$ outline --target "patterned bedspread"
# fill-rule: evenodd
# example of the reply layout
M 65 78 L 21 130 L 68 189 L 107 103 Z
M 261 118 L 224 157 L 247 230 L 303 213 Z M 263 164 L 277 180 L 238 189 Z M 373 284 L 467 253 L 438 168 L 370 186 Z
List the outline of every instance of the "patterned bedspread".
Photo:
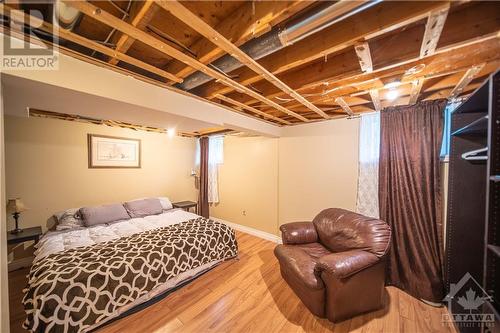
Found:
M 224 224 L 200 217 L 189 221 L 90 246 L 77 248 L 53 254 L 35 262 L 30 271 L 28 285 L 23 301 L 27 316 L 24 327 L 35 332 L 78 332 L 85 331 L 110 317 L 115 316 L 118 309 L 147 294 L 179 274 L 212 262 L 231 258 L 237 256 L 238 249 L 234 231 Z

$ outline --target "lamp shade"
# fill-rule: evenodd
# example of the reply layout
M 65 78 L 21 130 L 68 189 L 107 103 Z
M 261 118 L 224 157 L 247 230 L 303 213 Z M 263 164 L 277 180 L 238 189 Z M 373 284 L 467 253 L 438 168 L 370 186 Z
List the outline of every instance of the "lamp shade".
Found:
M 21 200 L 20 198 L 15 198 L 17 199 L 9 199 L 7 205 L 7 213 L 19 213 L 27 210 L 28 209 Z

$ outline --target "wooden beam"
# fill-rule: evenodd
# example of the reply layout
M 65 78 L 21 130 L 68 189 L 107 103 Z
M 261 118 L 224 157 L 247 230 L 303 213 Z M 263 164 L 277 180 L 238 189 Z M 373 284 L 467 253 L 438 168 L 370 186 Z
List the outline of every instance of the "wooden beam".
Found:
M 143 30 L 147 23 L 153 18 L 154 12 L 152 9 L 154 1 L 152 0 L 146 0 L 141 2 L 135 2 L 134 4 L 139 7 L 142 2 L 142 6 L 138 10 L 130 21 L 130 24 L 133 26 Z M 126 53 L 133 43 L 134 39 L 129 36 L 125 34 L 121 34 L 116 44 L 115 50 L 122 53 Z M 108 62 L 114 65 L 118 64 L 119 58 L 111 57 Z
M 418 80 L 425 80 L 423 82 L 428 84 L 425 90 L 421 90 L 419 100 L 427 100 L 439 98 L 448 98 L 452 90 L 463 76 L 463 74 L 470 66 L 466 69 L 456 70 L 454 67 L 453 70 L 448 70 L 441 65 L 441 71 L 437 72 L 424 72 L 420 77 L 411 79 L 414 81 L 404 81 L 398 89 L 400 94 L 399 98 L 390 104 L 401 105 L 407 104 L 411 105 L 410 100 L 412 89 L 412 84 Z M 354 111 L 353 106 L 361 106 L 365 107 L 372 103 L 370 98 L 367 100 L 365 96 L 369 95 L 369 90 L 374 89 L 378 89 L 375 84 L 372 88 L 368 83 L 359 86 L 366 90 L 350 93 L 344 89 L 337 90 L 335 94 L 329 94 L 314 101 L 317 106 L 321 107 L 326 111 L 332 105 L 331 101 L 339 97 L 343 98 Z M 479 75 L 483 78 L 496 71 L 500 66 L 500 58 L 485 64 Z M 482 84 L 479 82 L 467 85 L 460 98 L 474 90 L 476 86 Z M 297 104 L 295 105 L 286 105 L 289 109 L 300 111 L 301 105 Z M 497 54 L 500 54 L 500 49 L 497 49 Z M 382 108 L 384 103 L 381 100 Z M 267 111 L 266 109 L 261 111 Z
M 121 20 L 88 2 L 73 1 L 69 0 L 64 0 L 68 5 L 77 9 L 96 20 L 120 31 L 165 54 L 185 63 L 185 64 L 203 72 L 238 91 L 240 91 L 271 106 L 304 122 L 308 122 L 308 119 L 294 112 L 289 110 L 231 79 L 216 70 L 209 67 L 160 40 L 129 24 Z
M 403 81 L 401 86 L 406 86 L 397 90 L 403 91 L 399 98 L 408 98 L 408 104 L 411 104 L 410 99 L 412 91 L 412 84 L 417 81 L 426 82 L 436 78 L 445 77 L 439 84 L 431 84 L 424 92 L 420 91 L 420 95 L 424 95 L 420 99 L 424 100 L 429 99 L 429 93 L 433 94 L 434 98 L 448 98 L 452 90 L 456 85 L 462 76 L 463 72 L 470 68 L 470 64 L 465 68 L 451 67 L 453 68 L 445 68 L 442 63 L 447 64 L 447 58 L 445 54 L 435 65 L 441 70 L 437 71 L 431 70 L 422 72 L 419 77 L 412 77 L 410 81 Z M 351 100 L 351 97 L 369 95 L 369 90 L 382 88 L 376 81 L 370 80 L 365 81 L 361 78 L 358 87 L 363 90 L 354 90 L 348 85 L 340 88 L 332 93 L 319 97 L 315 99 L 315 104 L 319 106 L 324 105 L 328 105 L 330 100 L 340 97 L 344 98 L 350 106 L 362 104 L 370 103 L 372 99 L 363 102 L 363 99 L 356 98 L 355 100 Z M 500 64 L 500 57 L 496 56 L 496 60 L 488 62 L 483 68 L 480 75 L 483 77 L 499 68 Z M 291 105 L 286 104 L 289 109 L 296 110 L 300 110 L 300 104 Z M 500 48 L 495 48 L 491 51 L 496 54 L 500 54 Z M 474 59 L 470 59 L 469 63 L 474 62 Z M 470 85 L 465 88 L 470 91 Z M 472 58 L 466 55 L 465 58 Z M 397 100 L 396 104 L 400 104 Z
M 335 102 L 340 106 L 341 106 L 344 111 L 350 116 L 354 116 L 354 113 L 350 107 L 345 101 L 342 97 L 339 97 L 335 99 Z
M 290 125 L 291 123 L 290 122 L 280 118 L 274 116 L 257 109 L 247 105 L 239 102 L 223 95 L 218 95 L 217 98 L 224 101 L 254 113 L 281 123 L 286 125 Z
M 482 65 L 475 66 L 467 70 L 460 80 L 451 92 L 449 98 L 450 99 L 456 98 L 469 84 L 483 68 L 485 64 L 480 64 Z
M 87 48 L 118 59 L 127 63 L 170 80 L 179 83 L 183 81 L 182 79 L 168 72 L 129 56 L 118 51 L 116 51 L 103 45 L 85 38 L 70 31 L 65 29 L 56 29 L 59 37 Z M 3 4 L 0 4 L 0 13 L 9 17 L 14 20 L 30 25 L 31 27 L 40 29 L 48 33 L 53 33 L 54 31 L 51 24 L 44 21 L 36 17 L 28 15 L 21 11 L 13 9 Z
M 328 120 L 329 116 L 311 103 L 305 98 L 283 82 L 252 58 L 233 44 L 222 35 L 185 7 L 179 2 L 175 0 L 160 0 L 156 3 L 161 7 L 168 11 L 183 22 L 208 39 L 223 50 L 254 71 L 259 74 L 272 84 L 305 106 L 310 110 L 316 113 Z
M 435 10 L 430 13 L 427 21 L 424 36 L 421 47 L 420 53 L 420 57 L 423 58 L 427 56 L 432 55 L 436 49 L 439 40 L 448 14 L 449 7 L 443 9 Z
M 462 63 L 468 62 L 470 66 L 479 64 L 485 61 L 491 61 L 493 54 L 489 53 L 484 55 L 485 59 L 481 61 L 486 45 L 499 45 L 500 38 L 498 21 L 500 16 L 497 12 L 491 10 L 492 4 L 488 3 L 472 6 L 477 8 L 466 7 L 470 10 L 482 21 L 477 23 L 474 29 L 459 30 L 454 26 L 462 21 L 470 24 L 466 10 L 458 10 L 450 14 L 443 34 L 440 41 L 440 46 L 433 55 L 420 60 L 418 52 L 421 44 L 419 41 L 410 47 L 415 52 L 407 52 L 403 43 L 398 51 L 390 51 L 392 61 L 385 61 L 370 73 L 361 73 L 354 49 L 350 49 L 345 52 L 332 56 L 327 63 L 317 61 L 309 66 L 306 71 L 301 68 L 280 75 L 280 79 L 305 96 L 316 95 L 322 91 L 338 87 L 340 80 L 359 81 L 360 75 L 372 79 L 376 79 L 385 72 L 396 71 L 403 72 L 415 66 L 423 66 L 435 68 L 436 55 L 447 54 L 448 59 L 439 56 L 440 66 L 448 69 L 453 62 Z M 270 99 L 284 95 L 271 86 L 260 83 L 252 86 L 261 92 Z M 392 42 L 393 36 L 387 36 L 388 41 L 380 39 L 381 45 Z M 466 59 L 460 53 L 467 53 L 470 58 Z M 481 47 L 481 53 L 474 48 Z M 315 98 L 307 98 L 314 103 Z M 457 33 L 461 36 L 461 39 L 456 37 Z M 245 100 L 240 100 L 246 104 Z
M 411 105 L 417 103 L 420 92 L 425 79 L 423 78 L 422 78 L 412 81 L 412 86 L 410 96 L 409 104 Z
M 371 54 L 368 42 L 362 42 L 364 43 L 359 43 L 355 45 L 355 51 L 358 57 L 358 60 L 362 71 L 368 73 L 372 72 L 373 70 L 373 66 L 372 61 Z
M 448 1 L 433 1 L 389 2 L 381 3 L 358 14 L 332 25 L 324 30 L 259 60 L 260 64 L 274 74 L 278 74 L 298 67 L 306 63 L 322 58 L 329 54 L 351 47 L 367 36 L 373 37 L 415 22 L 427 17 L 430 11 L 449 7 Z M 233 72 L 239 77 L 239 82 L 244 85 L 252 84 L 263 79 L 250 70 L 241 69 Z M 206 97 L 211 98 L 216 94 L 225 94 L 233 90 L 229 87 L 210 92 Z
M 0 27 L 0 33 L 20 39 L 32 44 L 44 47 L 47 43 L 58 48 L 58 52 L 67 56 L 83 61 L 87 62 L 93 65 L 112 70 L 118 73 L 132 77 L 143 82 L 167 89 L 186 96 L 223 108 L 229 111 L 238 113 L 248 117 L 274 125 L 276 125 L 276 123 L 253 115 L 242 112 L 241 111 L 219 103 L 214 102 L 172 87 L 169 84 L 155 80 L 137 73 L 132 72 L 128 70 L 91 57 L 77 52 L 60 45 L 55 45 L 46 41 L 42 42 L 37 38 L 33 38 L 32 36 L 28 35 L 22 31 L 18 31 L 1 26 Z
M 251 39 L 258 37 L 262 34 L 270 30 L 272 26 L 292 16 L 312 4 L 306 1 L 246 1 L 225 19 L 214 28 L 238 47 Z M 205 64 L 211 63 L 226 53 L 214 45 L 211 41 L 204 38 L 201 38 L 189 47 L 197 55 L 197 59 L 201 62 Z M 195 72 L 190 66 L 186 67 L 181 63 L 173 61 L 167 65 L 165 69 L 183 78 Z
M 370 97 L 371 95 L 372 102 L 376 111 L 380 111 L 381 110 L 381 106 L 379 92 L 377 89 L 373 89 L 369 91 Z

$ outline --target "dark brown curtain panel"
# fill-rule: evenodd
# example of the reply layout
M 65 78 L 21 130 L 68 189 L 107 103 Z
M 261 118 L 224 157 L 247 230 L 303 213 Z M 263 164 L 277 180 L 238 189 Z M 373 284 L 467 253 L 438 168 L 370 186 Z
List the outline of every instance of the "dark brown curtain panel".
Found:
M 208 191 L 208 157 L 209 141 L 208 137 L 200 137 L 200 182 L 199 191 L 198 210 L 198 214 L 206 218 L 210 217 L 209 216 Z
M 442 232 L 443 232 L 441 186 L 441 169 L 439 157 L 442 139 L 443 122 L 443 111 L 446 105 L 446 100 L 436 100 L 409 106 L 385 108 L 381 113 L 379 175 L 379 195 L 380 217 L 391 226 L 393 236 L 388 266 L 387 283 L 404 290 L 415 297 L 434 302 L 439 302 L 444 298 Z

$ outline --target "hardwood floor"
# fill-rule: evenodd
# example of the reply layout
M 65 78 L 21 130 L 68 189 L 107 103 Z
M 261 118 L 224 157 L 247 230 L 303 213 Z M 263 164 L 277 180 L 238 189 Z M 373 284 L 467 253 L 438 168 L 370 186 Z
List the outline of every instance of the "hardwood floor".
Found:
M 241 259 L 227 261 L 153 305 L 134 314 L 111 323 L 96 331 L 100 333 L 149 332 L 332 332 L 455 332 L 441 324 L 441 317 L 446 308 L 434 308 L 419 301 L 396 288 L 387 287 L 386 307 L 378 311 L 353 318 L 337 324 L 332 324 L 328 320 L 315 317 L 308 311 L 283 280 L 280 275 L 278 263 L 273 253 L 274 243 L 246 234 L 237 232 L 237 236 Z M 11 332 L 26 332 L 20 327 L 25 315 L 21 306 L 22 292 L 26 282 L 27 269 L 9 273 Z

